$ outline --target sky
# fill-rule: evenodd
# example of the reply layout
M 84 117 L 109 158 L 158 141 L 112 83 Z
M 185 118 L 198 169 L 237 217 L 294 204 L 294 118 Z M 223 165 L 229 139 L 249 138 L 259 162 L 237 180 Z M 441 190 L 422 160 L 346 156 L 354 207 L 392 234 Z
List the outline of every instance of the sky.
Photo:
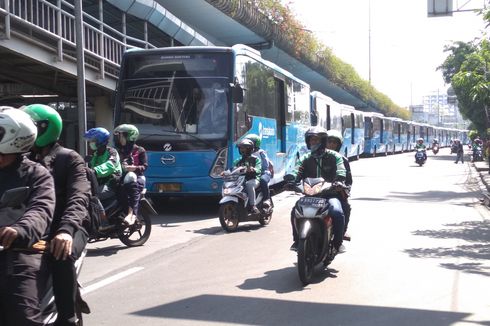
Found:
M 444 61 L 448 54 L 443 51 L 444 46 L 456 41 L 469 41 L 483 36 L 484 24 L 483 19 L 472 12 L 458 12 L 449 17 L 427 17 L 427 0 L 289 0 L 283 0 L 289 3 L 296 17 L 307 29 L 311 30 L 320 41 L 333 50 L 333 53 L 343 61 L 351 65 L 363 79 L 369 80 L 369 70 L 371 70 L 371 83 L 379 91 L 386 95 L 395 103 L 403 107 L 422 103 L 422 96 L 433 94 L 445 94 L 449 85 L 444 84 L 441 71 L 435 71 Z M 483 6 L 483 0 L 454 0 L 454 6 L 468 9 Z M 371 47 L 371 64 L 369 64 L 369 43 Z

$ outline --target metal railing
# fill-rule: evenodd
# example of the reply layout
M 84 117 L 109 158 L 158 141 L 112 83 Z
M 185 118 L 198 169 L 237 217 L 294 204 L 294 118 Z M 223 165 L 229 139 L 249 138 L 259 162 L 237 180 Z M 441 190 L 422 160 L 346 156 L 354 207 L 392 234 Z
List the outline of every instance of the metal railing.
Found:
M 57 60 L 61 61 L 65 59 L 76 60 L 76 48 L 78 43 L 76 39 L 74 5 L 68 1 L 62 0 L 55 0 L 51 2 L 44 0 L 0 0 L 0 25 L 3 29 L 3 36 L 9 40 L 13 35 L 24 39 L 56 53 Z M 153 48 L 156 47 L 146 41 L 131 37 L 120 32 L 94 17 L 84 13 L 83 22 L 85 65 L 89 68 L 99 72 L 99 78 L 113 77 L 117 79 L 123 53 L 130 48 Z

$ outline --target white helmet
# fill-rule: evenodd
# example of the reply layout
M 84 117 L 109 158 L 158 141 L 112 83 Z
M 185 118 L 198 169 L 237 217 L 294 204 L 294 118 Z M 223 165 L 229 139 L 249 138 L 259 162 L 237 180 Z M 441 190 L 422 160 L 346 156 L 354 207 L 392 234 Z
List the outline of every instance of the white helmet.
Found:
M 37 135 L 37 128 L 30 116 L 21 110 L 6 106 L 0 106 L 0 153 L 5 154 L 23 153 L 29 151 L 36 139 Z

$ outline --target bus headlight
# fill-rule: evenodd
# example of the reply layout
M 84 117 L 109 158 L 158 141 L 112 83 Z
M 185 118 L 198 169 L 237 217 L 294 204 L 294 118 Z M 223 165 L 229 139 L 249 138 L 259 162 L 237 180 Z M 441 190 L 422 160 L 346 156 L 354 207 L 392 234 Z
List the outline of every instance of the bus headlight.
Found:
M 210 175 L 213 178 L 219 178 L 221 177 L 221 173 L 225 171 L 227 163 L 227 155 L 228 151 L 227 148 L 224 148 L 219 151 L 216 159 L 211 170 Z

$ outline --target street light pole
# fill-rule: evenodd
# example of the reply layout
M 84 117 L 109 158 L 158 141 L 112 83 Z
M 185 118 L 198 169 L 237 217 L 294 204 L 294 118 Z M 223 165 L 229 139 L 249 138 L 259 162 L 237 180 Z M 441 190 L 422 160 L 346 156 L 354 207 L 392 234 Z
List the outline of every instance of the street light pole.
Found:
M 76 40 L 77 73 L 77 77 L 78 117 L 78 134 L 79 154 L 84 158 L 87 154 L 86 142 L 83 137 L 87 127 L 86 114 L 86 100 L 85 77 L 84 43 L 83 28 L 83 17 L 82 0 L 75 0 L 75 18 Z
M 371 0 L 369 0 L 368 5 L 368 51 L 369 69 L 369 84 L 371 84 Z

